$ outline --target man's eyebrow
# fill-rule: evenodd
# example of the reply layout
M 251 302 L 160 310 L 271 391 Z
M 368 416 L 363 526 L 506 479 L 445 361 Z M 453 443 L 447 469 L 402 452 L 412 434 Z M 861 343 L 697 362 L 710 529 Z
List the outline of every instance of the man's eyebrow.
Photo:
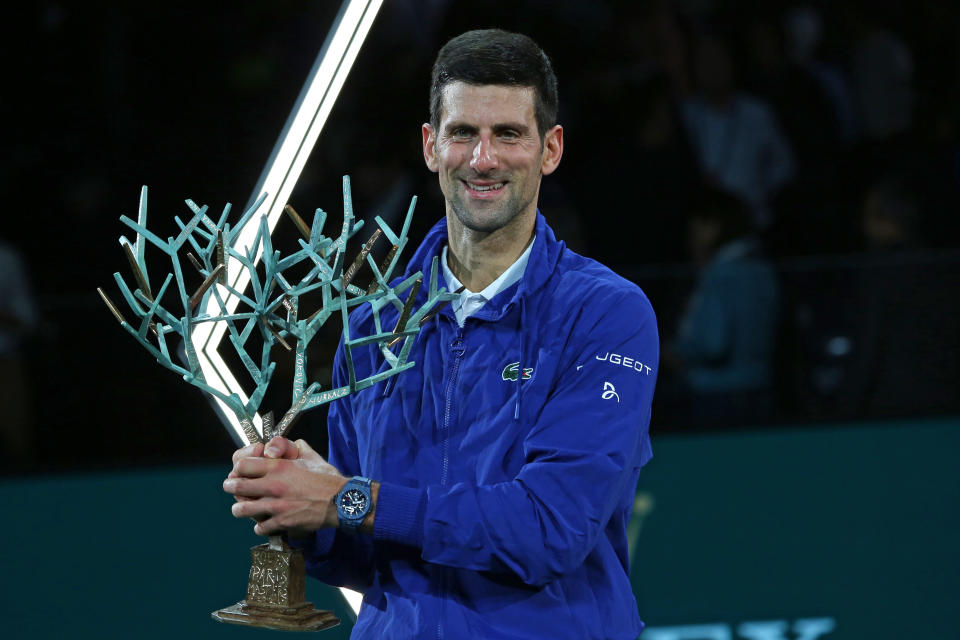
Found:
M 508 123 L 496 124 L 492 128 L 495 133 L 501 133 L 505 131 L 515 131 L 521 134 L 526 134 L 531 130 L 528 126 L 522 123 Z
M 492 126 L 493 132 L 498 134 L 507 131 L 515 131 L 523 135 L 529 133 L 530 127 L 525 124 L 518 122 L 506 122 L 496 124 Z M 459 129 L 463 129 L 472 132 L 476 132 L 480 128 L 475 125 L 459 121 L 453 121 L 445 125 L 444 130 L 448 133 Z
M 451 132 L 455 130 L 461 129 L 465 129 L 472 132 L 476 132 L 478 128 L 474 125 L 469 124 L 464 122 L 454 121 L 447 124 L 444 128 L 445 132 Z

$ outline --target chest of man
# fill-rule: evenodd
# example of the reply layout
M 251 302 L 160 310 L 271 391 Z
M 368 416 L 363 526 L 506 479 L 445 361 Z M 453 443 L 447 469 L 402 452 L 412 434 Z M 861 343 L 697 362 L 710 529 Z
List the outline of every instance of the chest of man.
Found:
M 459 482 L 490 484 L 514 478 L 525 461 L 524 440 L 549 395 L 557 376 L 561 341 L 554 332 L 551 342 L 533 341 L 533 332 L 521 333 L 519 313 L 506 313 L 497 323 L 469 317 L 463 328 L 449 315 L 444 314 L 419 335 L 409 357 L 417 366 L 352 397 L 355 433 L 361 466 L 365 475 L 412 486 L 449 485 Z

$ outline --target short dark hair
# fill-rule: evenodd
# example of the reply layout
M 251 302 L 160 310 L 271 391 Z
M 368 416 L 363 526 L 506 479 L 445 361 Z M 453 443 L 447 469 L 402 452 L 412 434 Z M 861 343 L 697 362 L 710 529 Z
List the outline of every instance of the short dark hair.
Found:
M 558 104 L 557 81 L 549 59 L 542 49 L 528 36 L 496 29 L 468 31 L 451 39 L 440 50 L 432 68 L 430 96 L 430 122 L 435 128 L 439 125 L 443 90 L 446 85 L 458 81 L 474 85 L 498 85 L 522 87 L 532 87 L 535 92 L 535 115 L 541 139 L 556 123 Z

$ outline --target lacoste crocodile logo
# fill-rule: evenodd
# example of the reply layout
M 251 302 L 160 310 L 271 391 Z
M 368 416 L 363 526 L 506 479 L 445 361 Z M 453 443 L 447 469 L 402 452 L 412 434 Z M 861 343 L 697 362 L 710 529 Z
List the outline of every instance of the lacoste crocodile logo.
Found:
M 506 365 L 502 372 L 502 379 L 505 381 L 518 381 L 519 361 Z M 523 368 L 522 380 L 530 380 L 535 369 L 531 368 Z

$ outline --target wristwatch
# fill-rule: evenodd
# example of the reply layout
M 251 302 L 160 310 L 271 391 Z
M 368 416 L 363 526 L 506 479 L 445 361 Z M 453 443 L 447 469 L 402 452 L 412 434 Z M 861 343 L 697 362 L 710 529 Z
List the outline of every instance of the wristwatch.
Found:
M 365 518 L 372 511 L 371 483 L 370 479 L 356 476 L 348 480 L 336 497 L 336 502 L 339 524 L 340 528 L 347 532 L 352 533 L 356 532 Z

